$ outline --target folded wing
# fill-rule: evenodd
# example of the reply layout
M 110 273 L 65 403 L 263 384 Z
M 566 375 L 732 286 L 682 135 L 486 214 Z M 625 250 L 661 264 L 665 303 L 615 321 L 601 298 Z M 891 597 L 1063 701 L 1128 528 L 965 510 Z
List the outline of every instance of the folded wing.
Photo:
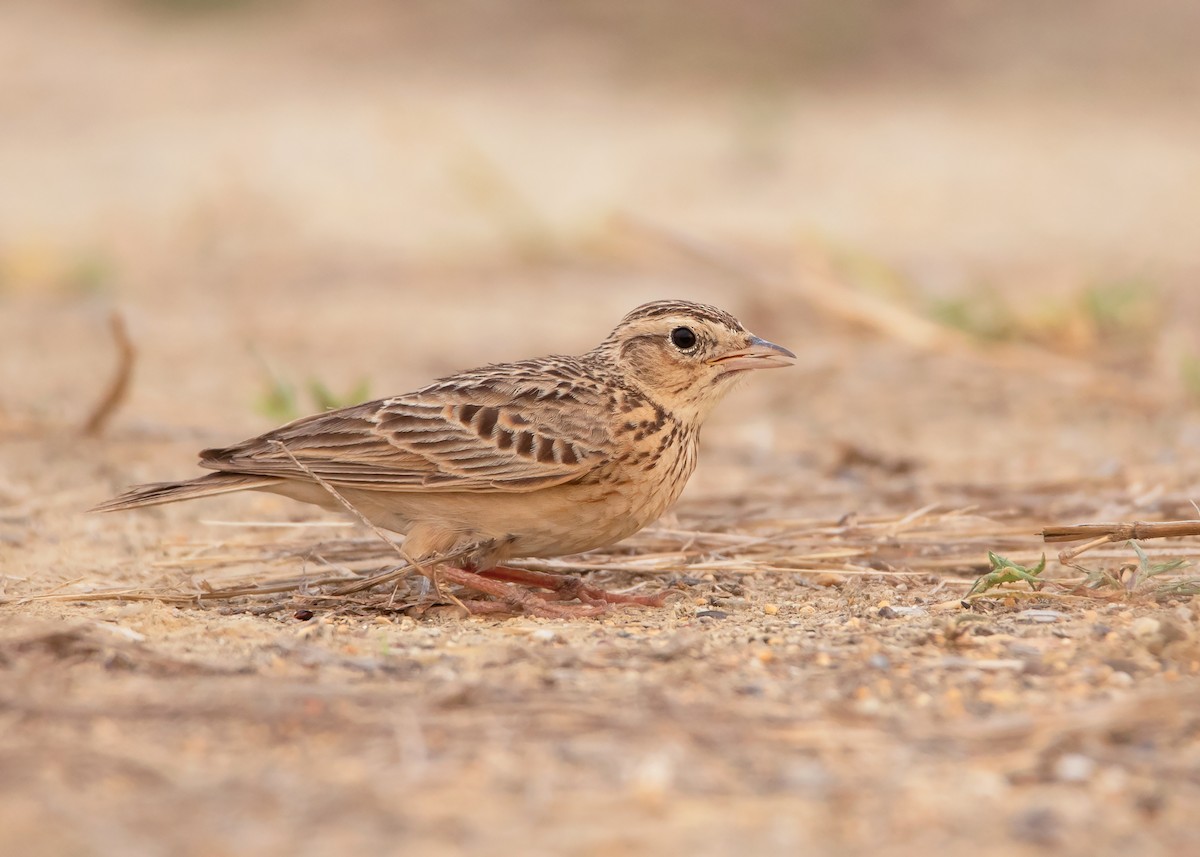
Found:
M 525 492 L 584 479 L 604 459 L 605 431 L 597 417 L 598 391 L 568 388 L 560 383 L 516 387 L 490 379 L 485 384 L 442 383 L 413 394 L 372 402 L 301 419 L 254 439 L 227 448 L 202 451 L 200 465 L 218 471 L 302 479 L 310 478 L 305 469 L 336 486 L 383 491 L 500 491 Z

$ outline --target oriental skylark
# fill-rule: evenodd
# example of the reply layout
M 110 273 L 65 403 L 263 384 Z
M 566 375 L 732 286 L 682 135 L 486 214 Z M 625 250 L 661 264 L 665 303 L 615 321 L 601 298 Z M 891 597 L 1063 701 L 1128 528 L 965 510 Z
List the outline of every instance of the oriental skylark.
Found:
M 452 375 L 412 393 L 309 416 L 233 446 L 200 452 L 200 465 L 216 472 L 186 481 L 140 485 L 97 507 L 96 511 L 116 511 L 251 489 L 265 490 L 334 510 L 346 502 L 374 525 L 406 535 L 401 550 L 424 574 L 493 597 L 463 603 L 476 612 L 505 609 L 543 616 L 596 615 L 615 602 L 660 606 L 666 596 L 612 593 L 583 583 L 579 578 L 504 567 L 507 560 L 572 554 L 616 543 L 657 519 L 678 497 L 696 465 L 698 432 L 709 412 L 749 370 L 790 365 L 795 354 L 749 333 L 733 316 L 714 307 L 686 301 L 656 301 L 632 310 L 596 348 L 580 356 L 555 356 L 489 366 Z M 454 556 L 454 565 L 439 564 L 439 558 Z M 535 595 L 529 585 L 549 592 Z

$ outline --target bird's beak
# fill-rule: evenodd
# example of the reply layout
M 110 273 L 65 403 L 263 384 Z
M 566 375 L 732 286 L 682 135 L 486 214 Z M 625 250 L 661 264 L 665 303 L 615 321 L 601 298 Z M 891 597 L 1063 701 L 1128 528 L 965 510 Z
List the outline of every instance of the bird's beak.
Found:
M 709 362 L 719 366 L 726 372 L 735 372 L 753 369 L 776 368 L 794 364 L 797 356 L 788 349 L 757 337 L 751 337 L 747 347 L 721 356 Z

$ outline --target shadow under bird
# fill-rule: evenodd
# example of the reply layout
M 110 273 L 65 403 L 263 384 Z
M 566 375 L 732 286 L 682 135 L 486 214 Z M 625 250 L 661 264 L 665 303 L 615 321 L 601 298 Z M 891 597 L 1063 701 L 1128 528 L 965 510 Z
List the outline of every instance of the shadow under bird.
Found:
M 199 465 L 215 472 L 189 480 L 138 485 L 94 510 L 117 511 L 246 490 L 268 491 L 337 511 L 346 503 L 375 526 L 405 534 L 401 550 L 414 566 L 433 580 L 452 583 L 494 599 L 454 600 L 476 613 L 506 610 L 553 617 L 598 615 L 615 602 L 661 606 L 667 596 L 610 592 L 584 583 L 580 578 L 507 567 L 508 560 L 573 554 L 613 544 L 652 523 L 676 500 L 696 466 L 698 431 L 710 411 L 748 371 L 794 364 L 793 352 L 751 334 L 732 314 L 688 300 L 650 302 L 630 312 L 596 348 L 579 356 L 558 355 L 484 367 L 451 375 L 414 392 L 309 416 L 233 446 L 201 451 Z

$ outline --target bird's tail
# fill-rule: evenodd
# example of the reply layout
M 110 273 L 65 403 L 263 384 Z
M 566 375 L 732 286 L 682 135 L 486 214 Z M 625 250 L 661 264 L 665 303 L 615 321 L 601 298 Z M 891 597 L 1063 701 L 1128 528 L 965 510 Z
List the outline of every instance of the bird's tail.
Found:
M 156 505 L 239 491 L 265 487 L 282 481 L 275 477 L 246 474 L 218 472 L 185 481 L 151 483 L 131 487 L 118 496 L 99 505 L 90 510 L 96 512 L 110 512 Z

